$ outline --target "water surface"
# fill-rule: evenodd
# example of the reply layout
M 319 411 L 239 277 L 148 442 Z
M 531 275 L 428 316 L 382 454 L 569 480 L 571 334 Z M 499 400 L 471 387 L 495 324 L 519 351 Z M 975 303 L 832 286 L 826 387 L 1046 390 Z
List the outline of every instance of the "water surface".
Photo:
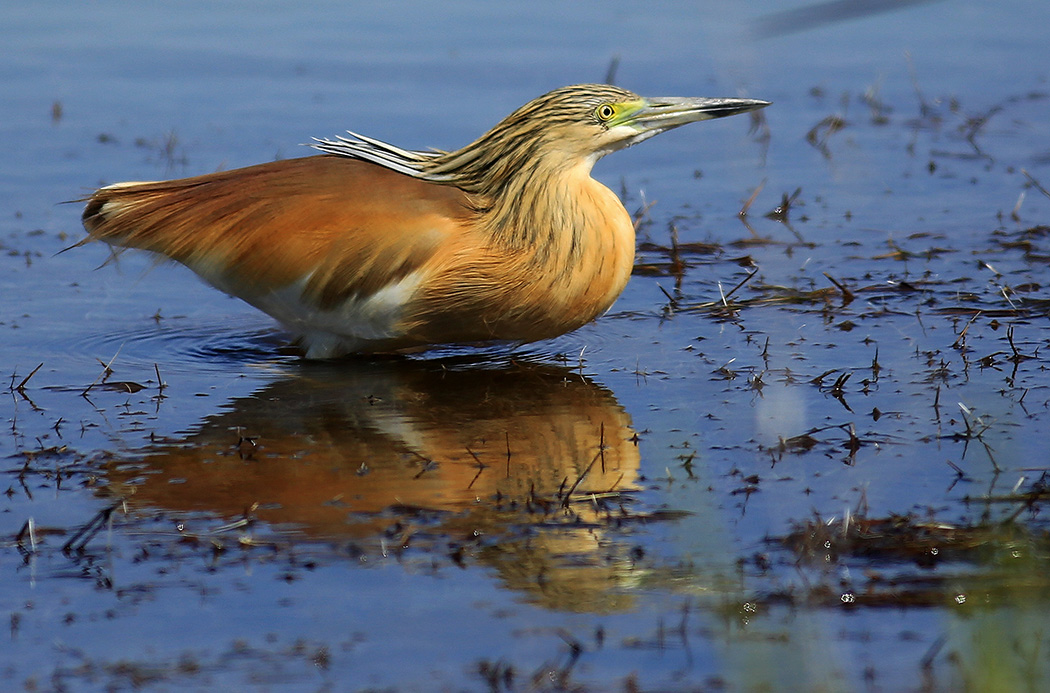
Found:
M 11 622 L 0 670 L 13 689 L 501 690 L 873 690 L 1042 689 L 1047 681 L 1045 496 L 1050 225 L 1049 11 L 1039 3 L 942 1 L 847 19 L 817 5 L 814 23 L 793 23 L 787 3 L 534 3 L 513 8 L 485 3 L 285 6 L 281 3 L 20 6 L 3 9 L 0 198 L 0 361 L 6 370 L 2 535 L 3 609 Z M 756 123 L 744 116 L 682 128 L 600 162 L 594 173 L 641 215 L 638 268 L 610 314 L 575 333 L 514 352 L 458 350 L 403 360 L 317 364 L 299 362 L 269 318 L 201 284 L 189 271 L 91 245 L 58 254 L 82 237 L 77 200 L 102 183 L 190 175 L 308 153 L 298 144 L 351 129 L 410 147 L 458 148 L 528 99 L 560 85 L 607 79 L 648 95 L 750 96 L 775 102 Z M 787 196 L 788 212 L 767 217 Z

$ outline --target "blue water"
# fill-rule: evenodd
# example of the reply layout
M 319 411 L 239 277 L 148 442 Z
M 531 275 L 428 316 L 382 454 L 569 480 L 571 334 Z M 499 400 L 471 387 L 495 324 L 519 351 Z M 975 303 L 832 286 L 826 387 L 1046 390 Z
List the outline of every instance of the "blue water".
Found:
M 996 558 L 926 569 L 873 557 L 795 568 L 795 556 L 764 541 L 814 517 L 907 515 L 960 524 L 1012 516 L 1018 504 L 982 501 L 1028 488 L 1047 468 L 1046 290 L 1050 202 L 1023 173 L 1050 189 L 1050 10 L 1042 3 L 942 0 L 758 39 L 756 29 L 788 3 L 390 3 L 368 8 L 342 3 L 23 4 L 0 9 L 0 362 L 5 371 L 0 444 L 9 491 L 0 501 L 0 608 L 12 621 L 0 669 L 14 687 L 190 689 L 487 689 L 481 668 L 512 670 L 510 691 L 537 675 L 551 691 L 577 683 L 603 691 L 635 678 L 642 689 L 851 690 L 955 689 L 1046 684 L 1044 554 L 1024 543 L 1013 568 Z M 635 211 L 654 201 L 638 240 L 654 244 L 711 242 L 714 252 L 687 255 L 681 274 L 639 272 L 610 314 L 577 332 L 514 354 L 448 355 L 399 364 L 305 367 L 281 348 L 286 337 L 264 315 L 199 283 L 188 271 L 93 245 L 58 253 L 81 238 L 79 199 L 101 184 L 189 175 L 309 153 L 300 143 L 351 129 L 409 147 L 458 148 L 527 100 L 556 86 L 603 80 L 614 62 L 616 83 L 648 95 L 749 96 L 773 101 L 758 132 L 744 116 L 682 128 L 600 162 L 594 173 Z M 550 492 L 581 473 L 602 446 L 617 471 L 589 472 L 590 493 L 621 483 L 630 514 L 676 511 L 672 519 L 609 525 L 580 509 L 581 526 L 523 520 L 492 500 Z M 879 607 L 886 583 L 873 578 L 944 579 L 941 602 Z M 75 530 L 115 502 L 113 517 L 78 555 L 60 551 Z M 760 301 L 730 317 L 709 306 L 744 278 L 750 265 L 760 271 L 735 297 Z M 780 303 L 786 292 L 831 288 L 826 272 L 857 294 Z M 831 115 L 845 122 L 819 149 L 806 136 Z M 851 608 L 813 597 L 814 582 L 857 597 Z M 801 187 L 787 225 L 762 216 Z M 251 530 L 215 531 L 256 502 Z M 646 245 L 640 264 L 667 264 L 667 253 Z M 1043 517 L 1026 511 L 1016 522 L 1045 532 Z M 736 214 L 759 185 L 749 218 L 754 234 Z M 387 487 L 411 510 L 385 508 Z M 31 518 L 37 547 L 16 536 Z M 1007 329 L 1026 358 L 1012 360 Z M 839 401 L 830 384 L 848 372 Z M 807 434 L 811 447 L 782 447 Z M 144 386 L 131 394 L 112 381 Z

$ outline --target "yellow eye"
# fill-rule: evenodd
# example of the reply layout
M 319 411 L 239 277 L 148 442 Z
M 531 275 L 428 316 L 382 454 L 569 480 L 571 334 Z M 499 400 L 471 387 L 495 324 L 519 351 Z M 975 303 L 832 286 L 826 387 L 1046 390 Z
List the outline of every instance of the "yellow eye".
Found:
M 612 119 L 616 112 L 613 106 L 608 104 L 603 104 L 598 106 L 595 112 L 595 116 L 602 121 L 608 121 Z

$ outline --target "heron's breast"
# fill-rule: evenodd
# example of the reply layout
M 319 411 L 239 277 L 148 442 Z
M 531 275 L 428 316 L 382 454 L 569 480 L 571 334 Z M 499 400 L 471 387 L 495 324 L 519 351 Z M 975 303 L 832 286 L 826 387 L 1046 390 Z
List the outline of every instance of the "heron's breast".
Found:
M 633 266 L 635 244 L 634 227 L 629 215 L 612 192 L 593 181 L 547 219 L 541 215 L 522 222 L 534 224 L 533 240 L 525 246 L 512 247 L 493 243 L 483 250 L 466 244 L 458 253 L 447 255 L 448 264 L 419 290 L 412 320 L 430 339 L 451 331 L 473 334 L 472 338 L 532 341 L 557 336 L 581 326 L 606 312 L 624 289 Z

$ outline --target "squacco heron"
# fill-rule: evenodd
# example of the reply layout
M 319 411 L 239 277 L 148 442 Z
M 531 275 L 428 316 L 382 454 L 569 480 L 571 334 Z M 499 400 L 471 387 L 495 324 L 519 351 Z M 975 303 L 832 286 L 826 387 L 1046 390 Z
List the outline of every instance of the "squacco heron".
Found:
M 522 106 L 474 142 L 456 151 L 410 151 L 357 134 L 314 142 L 321 154 L 171 181 L 118 183 L 99 189 L 88 200 L 82 219 L 90 237 L 120 248 L 144 249 L 184 264 L 214 286 L 270 314 L 297 336 L 308 358 L 327 358 L 354 352 L 398 352 L 451 343 L 532 342 L 575 330 L 605 312 L 624 289 L 634 264 L 635 236 L 632 220 L 616 195 L 589 175 L 600 157 L 686 123 L 743 113 L 767 106 L 766 101 L 730 98 L 646 98 L 610 85 L 577 85 L 554 90 Z

